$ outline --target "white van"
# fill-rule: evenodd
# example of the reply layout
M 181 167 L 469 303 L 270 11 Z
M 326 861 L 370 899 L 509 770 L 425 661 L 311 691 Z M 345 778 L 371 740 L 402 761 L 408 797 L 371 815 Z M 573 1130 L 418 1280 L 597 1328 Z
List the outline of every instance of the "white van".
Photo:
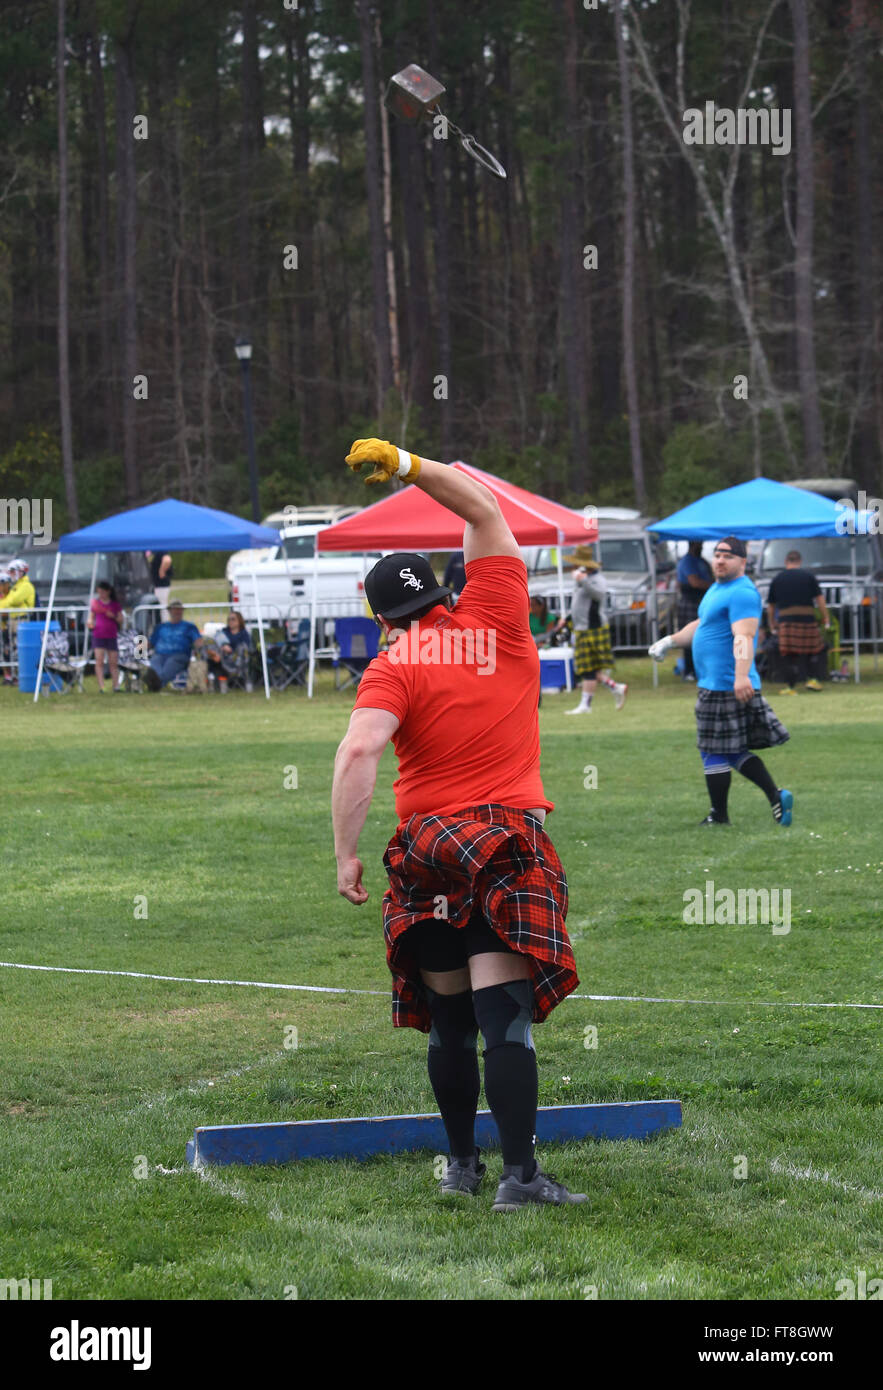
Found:
M 281 533 L 281 543 L 262 558 L 237 564 L 230 575 L 231 603 L 249 623 L 256 619 L 255 579 L 264 619 L 271 622 L 298 620 L 309 615 L 315 563 L 317 580 L 316 598 L 323 617 L 365 615 L 364 577 L 385 552 L 378 551 L 365 553 L 331 552 L 314 557 L 315 537 L 323 526 L 309 525 L 285 528 Z

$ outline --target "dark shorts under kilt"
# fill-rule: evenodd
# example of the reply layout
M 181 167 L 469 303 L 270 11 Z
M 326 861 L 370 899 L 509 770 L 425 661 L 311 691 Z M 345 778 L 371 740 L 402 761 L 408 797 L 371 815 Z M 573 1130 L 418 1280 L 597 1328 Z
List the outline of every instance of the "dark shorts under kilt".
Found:
M 591 673 L 610 667 L 614 664 L 611 646 L 609 625 L 604 624 L 598 628 L 576 631 L 574 635 L 574 648 L 575 676 L 578 681 L 590 677 Z
M 817 622 L 813 620 L 806 622 L 784 620 L 779 622 L 777 631 L 779 651 L 782 656 L 815 655 L 825 647 L 825 638 Z
M 698 609 L 702 596 L 701 594 L 694 600 L 691 598 L 685 598 L 682 594 L 679 598 L 677 608 L 677 620 L 679 629 L 695 621 L 698 617 Z
M 529 957 L 534 993 L 533 1022 L 539 1022 L 579 984 L 573 953 L 565 925 L 568 900 L 567 878 L 553 845 L 537 819 L 522 810 L 497 804 L 486 804 L 443 815 L 415 813 L 397 829 L 383 858 L 390 884 L 382 902 L 388 966 L 393 976 L 392 1026 L 412 1027 L 428 1034 L 431 1021 L 420 974 L 405 934 L 413 924 L 436 917 L 444 909 L 451 929 L 464 929 L 477 907 L 505 944 Z
M 722 754 L 738 754 L 746 749 L 753 750 L 771 747 L 787 742 L 790 735 L 759 691 L 755 691 L 750 701 L 740 702 L 732 691 L 716 691 L 699 687 L 695 709 L 697 728 L 697 745 L 701 751 Z

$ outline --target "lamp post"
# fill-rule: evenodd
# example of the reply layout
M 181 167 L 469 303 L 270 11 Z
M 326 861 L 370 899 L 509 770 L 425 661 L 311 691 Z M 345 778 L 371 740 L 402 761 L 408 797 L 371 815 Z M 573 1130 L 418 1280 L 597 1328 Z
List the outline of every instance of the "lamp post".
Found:
M 248 338 L 240 336 L 235 341 L 235 352 L 242 368 L 243 382 L 245 423 L 252 511 L 253 520 L 256 524 L 260 524 L 260 509 L 254 431 L 250 370 L 250 363 L 252 352 L 252 345 Z

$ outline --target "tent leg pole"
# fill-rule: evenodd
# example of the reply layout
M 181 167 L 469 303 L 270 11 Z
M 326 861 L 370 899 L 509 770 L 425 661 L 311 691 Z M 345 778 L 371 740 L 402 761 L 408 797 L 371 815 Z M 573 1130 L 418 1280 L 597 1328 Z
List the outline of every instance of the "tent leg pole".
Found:
M 854 668 L 854 681 L 857 685 L 860 681 L 859 658 L 859 625 L 861 610 L 857 598 L 857 573 L 856 550 L 856 540 L 853 535 L 851 541 L 852 593 L 853 642 Z
M 268 674 L 265 639 L 256 573 L 252 572 L 252 580 L 254 588 L 255 602 L 259 632 L 261 651 L 263 676 L 265 695 L 269 701 L 270 693 Z
M 652 644 L 659 640 L 658 595 L 656 557 L 655 546 L 651 545 L 651 558 L 652 562 L 651 571 L 652 599 L 651 630 Z M 652 660 L 652 678 L 654 690 L 659 687 L 659 662 Z
M 59 549 L 56 553 L 56 557 L 44 626 L 34 697 L 34 702 L 38 701 L 40 695 L 42 678 L 52 609 L 55 595 L 60 564 L 61 553 Z
M 314 541 L 314 563 L 312 581 L 310 616 L 310 635 L 308 685 L 308 698 L 313 698 L 315 663 L 315 650 L 318 568 L 317 537 Z
M 91 615 L 91 605 L 94 597 L 96 585 L 98 558 L 98 552 L 94 552 L 93 563 L 90 585 L 89 597 L 87 606 L 88 610 L 83 652 L 84 661 L 88 655 L 90 644 L 91 630 L 88 625 L 88 616 Z
M 563 577 L 562 549 L 563 541 L 563 532 L 558 531 L 557 562 L 560 614 L 562 618 L 566 616 L 566 610 Z M 570 692 L 574 686 L 571 677 L 571 661 L 566 661 L 565 666 L 566 691 Z

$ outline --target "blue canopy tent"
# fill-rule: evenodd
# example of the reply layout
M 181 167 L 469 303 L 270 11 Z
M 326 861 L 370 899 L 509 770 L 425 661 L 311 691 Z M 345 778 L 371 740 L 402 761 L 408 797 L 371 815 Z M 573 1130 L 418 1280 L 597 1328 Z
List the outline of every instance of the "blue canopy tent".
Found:
M 844 506 L 816 493 L 761 477 L 706 496 L 647 528 L 663 538 L 685 540 L 718 540 L 733 534 L 744 540 L 834 536 L 848 534 Z M 856 567 L 855 534 L 852 534 L 851 554 L 852 566 L 851 605 L 853 609 L 854 680 L 859 681 L 857 572 Z M 856 533 L 867 534 L 870 528 L 870 512 L 853 512 Z
M 252 549 L 278 544 L 279 535 L 277 531 L 228 513 L 172 499 L 161 501 L 112 516 L 92 525 L 61 537 L 52 578 L 34 698 L 39 698 L 48 632 L 62 554 L 74 554 L 149 550 L 160 552 Z M 268 699 L 270 695 L 262 619 L 258 607 L 258 617 L 265 691 Z

